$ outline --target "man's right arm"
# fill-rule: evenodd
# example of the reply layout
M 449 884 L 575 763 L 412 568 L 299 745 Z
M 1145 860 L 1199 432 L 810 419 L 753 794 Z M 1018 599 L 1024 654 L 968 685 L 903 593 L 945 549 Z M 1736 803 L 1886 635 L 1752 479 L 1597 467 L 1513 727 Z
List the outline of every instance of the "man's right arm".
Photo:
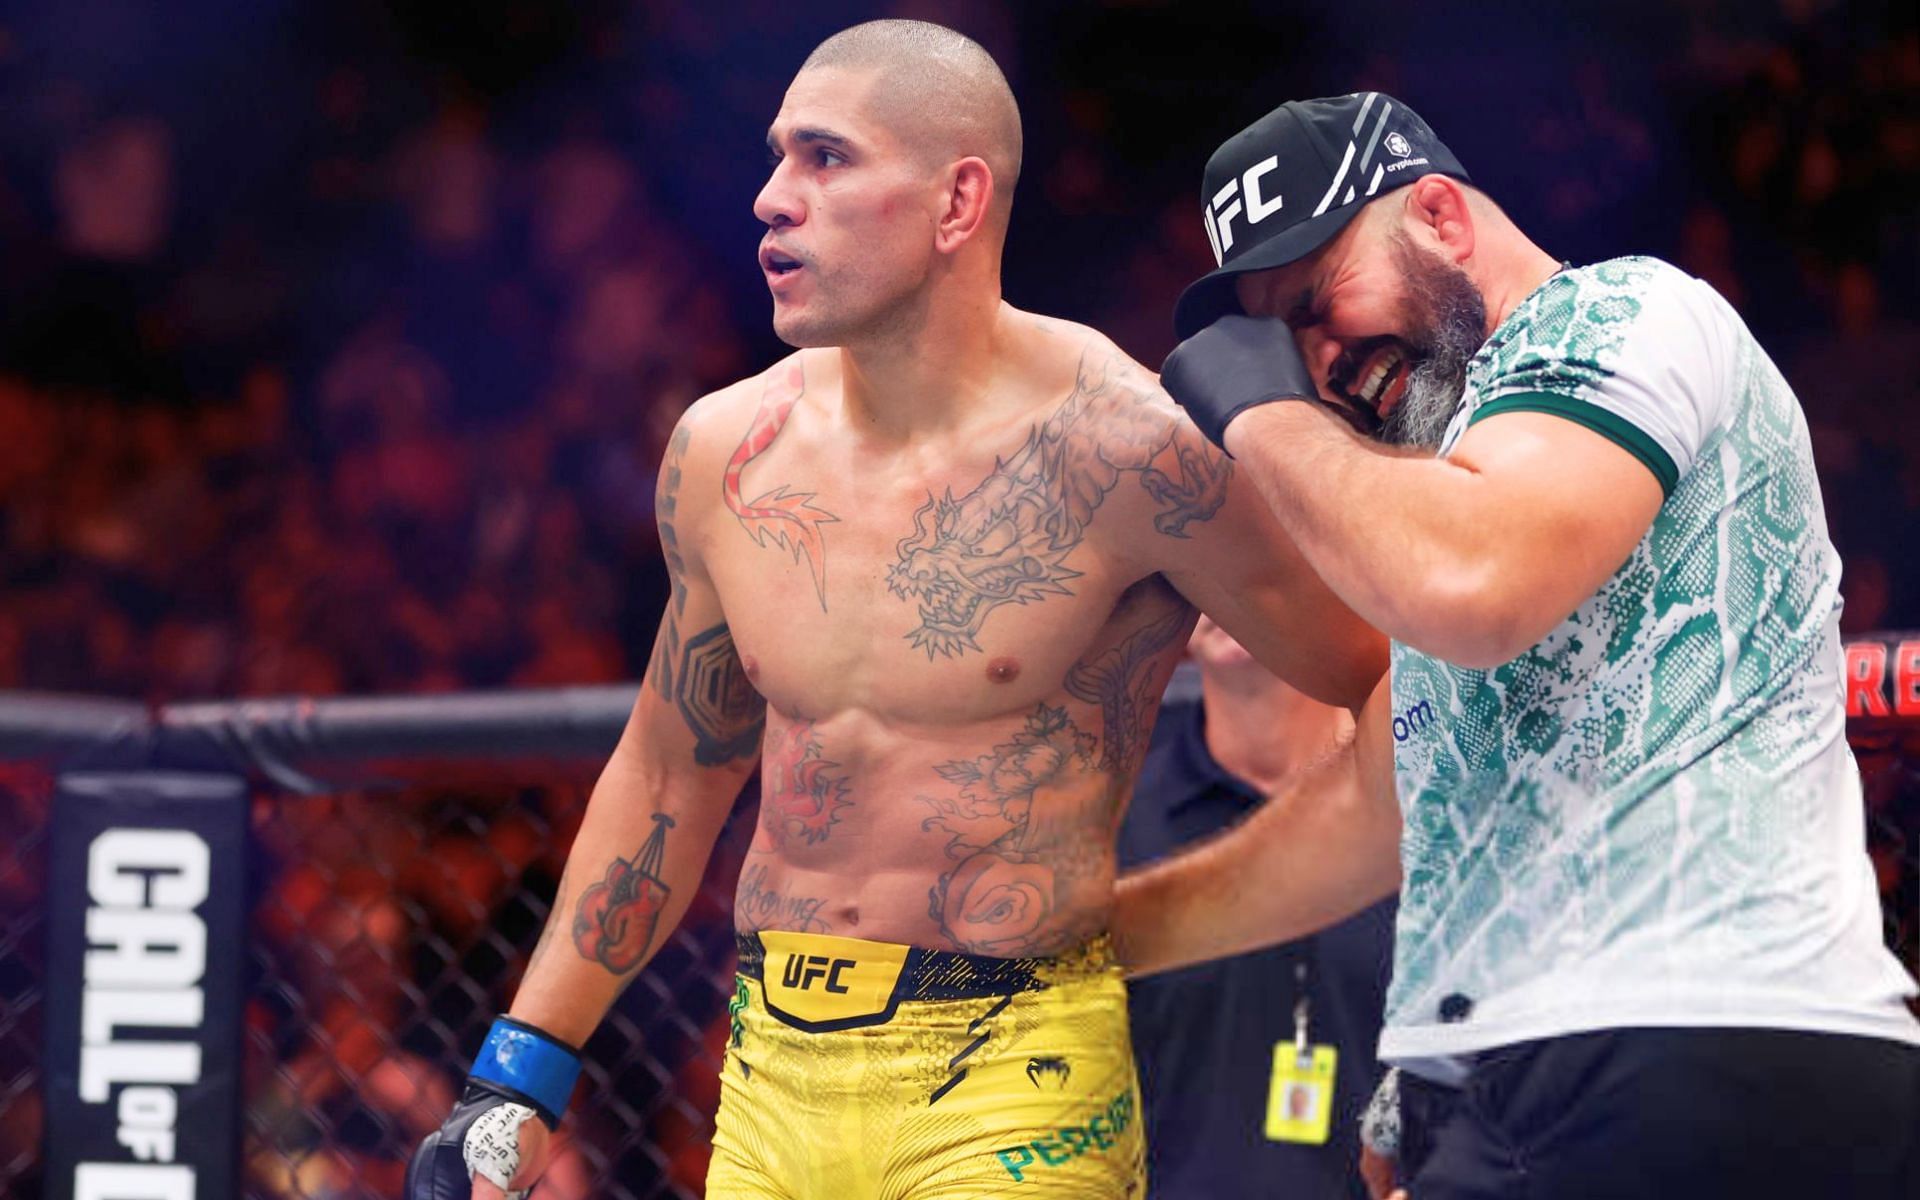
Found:
M 1392 777 L 1389 680 L 1384 676 L 1359 714 L 1354 739 L 1312 767 L 1224 835 L 1122 878 L 1117 885 L 1112 928 L 1119 954 L 1131 975 L 1150 974 L 1293 940 L 1330 925 L 1388 895 L 1398 888 L 1400 816 Z
M 592 792 L 545 929 L 506 1018 L 496 1021 L 453 1114 L 416 1151 L 404 1182 L 407 1200 L 495 1200 L 531 1187 L 547 1164 L 549 1127 L 557 1125 L 578 1069 L 578 1051 L 621 991 L 644 966 L 682 917 L 697 890 L 718 834 L 759 753 L 766 705 L 746 677 L 700 551 L 701 512 L 682 497 L 720 495 L 717 455 L 702 455 L 693 412 L 676 429 L 660 473 L 656 501 L 661 540 L 672 586 L 646 676 L 624 732 Z
M 569 856 L 553 910 L 508 1014 L 578 1047 L 590 1035 L 617 996 L 679 922 L 697 889 L 716 838 L 759 753 L 766 706 L 745 674 L 699 551 L 699 514 L 681 495 L 719 495 L 720 487 L 685 488 L 686 476 L 707 474 L 689 466 L 694 432 L 685 418 L 676 430 L 660 472 L 656 511 L 672 588 L 646 675 L 623 735 L 597 782 Z

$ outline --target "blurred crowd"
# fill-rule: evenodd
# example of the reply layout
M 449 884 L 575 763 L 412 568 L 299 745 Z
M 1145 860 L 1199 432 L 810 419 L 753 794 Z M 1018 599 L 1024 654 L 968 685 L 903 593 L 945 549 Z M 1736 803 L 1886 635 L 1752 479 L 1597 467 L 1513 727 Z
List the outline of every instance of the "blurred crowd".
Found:
M 443 690 L 460 686 L 600 682 L 627 678 L 643 661 L 662 586 L 651 513 L 654 464 L 681 408 L 744 366 L 731 315 L 670 222 L 651 210 L 639 170 L 602 138 L 574 132 L 519 158 L 490 144 L 484 111 L 458 99 L 357 157 L 329 154 L 307 165 L 308 197 L 343 232 L 308 276 L 287 259 L 315 255 L 306 215 L 288 222 L 277 246 L 244 229 L 223 234 L 210 262 L 179 262 L 165 240 L 178 168 L 174 136 L 151 116 L 107 115 L 57 152 L 51 252 L 29 283 L 19 279 L 0 398 L 0 555 L 7 591 L 0 613 L 0 685 L 154 696 Z M 328 81 L 322 117 L 349 132 L 374 100 L 350 70 Z M 320 312 L 336 288 L 354 298 L 340 313 Z
M 327 20 L 278 11 L 310 44 L 278 45 L 273 24 L 233 35 L 259 61 L 227 68 L 220 102 L 152 82 L 34 73 L 11 86 L 26 124 L 5 133 L 0 226 L 8 263 L 0 351 L 0 686 L 158 697 L 428 690 L 626 679 L 643 666 L 663 584 L 651 516 L 653 472 L 672 420 L 699 393 L 757 368 L 774 351 L 751 269 L 757 140 L 717 149 L 694 116 L 717 107 L 714 129 L 757 130 L 809 38 L 803 23 L 753 4 L 751 33 L 687 10 L 578 6 L 564 27 L 529 35 L 520 69 L 421 56 L 440 6 L 347 6 Z M 1626 74 L 1599 38 L 1545 102 L 1499 127 L 1458 113 L 1461 91 L 1402 58 L 1361 57 L 1345 84 L 1406 92 L 1544 243 L 1574 253 L 1660 252 L 1710 280 L 1741 307 L 1796 383 L 1813 424 L 1835 532 L 1848 556 L 1849 628 L 1905 624 L 1920 610 L 1920 575 L 1899 550 L 1920 506 L 1920 423 L 1898 418 L 1919 389 L 1920 45 L 1913 28 L 1863 28 L 1842 8 L 1800 0 L 1743 23 L 1737 6 L 1695 1 L 1672 11 L 1694 22 Z M 1018 77 L 1038 166 L 1023 184 L 1008 279 L 1012 298 L 1096 323 L 1150 362 L 1166 349 L 1168 300 L 1207 258 L 1189 195 L 1198 163 L 1131 145 L 1139 85 L 1091 69 L 1139 6 L 1041 19 L 983 2 L 958 7 Z M 1053 76 L 1021 66 L 1063 43 L 1082 54 Z M 31 37 L 79 36 L 54 20 L 0 40 L 18 58 Z M 1280 90 L 1207 121 L 1236 124 Z M 480 6 L 501 19 L 536 11 L 511 2 Z M 767 45 L 785 28 L 797 37 L 776 57 Z
M 1578 260 L 1657 253 L 1708 279 L 1742 310 L 1794 383 L 1807 410 L 1845 578 L 1849 632 L 1920 625 L 1920 419 L 1920 21 L 1903 6 L 1762 0 L 1476 5 L 1474 17 L 1373 1 L 1211 5 L 1206 23 L 1174 3 L 661 4 L 514 0 L 156 5 L 94 0 L 0 20 L 0 495 L 0 687 L 152 698 L 432 691 L 630 680 L 643 669 L 665 587 L 652 516 L 655 469 L 675 418 L 700 393 L 760 368 L 777 352 L 753 255 L 762 133 L 805 49 L 835 28 L 874 15 L 931 16 L 974 34 L 1001 60 L 1023 102 L 1029 147 L 1006 268 L 1010 300 L 1101 327 L 1150 364 L 1169 350 L 1172 297 L 1210 261 L 1193 198 L 1200 166 L 1216 141 L 1283 98 L 1373 86 L 1417 105 L 1491 193 L 1549 248 Z M 263 859 L 250 1095 L 254 1186 L 287 1195 L 393 1194 L 399 1146 L 438 1122 L 471 1023 L 502 1003 L 551 893 L 581 795 L 558 791 L 275 803 L 255 813 Z M 695 1186 L 699 1103 L 709 1067 L 674 1074 L 725 1029 L 723 1013 L 674 1015 L 674 1052 L 636 1060 L 616 1029 L 604 1050 L 642 1092 L 692 1097 L 657 1113 L 649 1152 L 625 1172 Z M 726 921 L 724 896 L 697 913 L 680 969 L 721 978 L 696 948 Z M 0 863 L 0 893 L 29 891 L 18 856 Z M 585 1167 L 561 1166 L 555 1194 L 587 1194 Z M 1913 794 L 1915 770 L 1896 764 L 1875 786 Z

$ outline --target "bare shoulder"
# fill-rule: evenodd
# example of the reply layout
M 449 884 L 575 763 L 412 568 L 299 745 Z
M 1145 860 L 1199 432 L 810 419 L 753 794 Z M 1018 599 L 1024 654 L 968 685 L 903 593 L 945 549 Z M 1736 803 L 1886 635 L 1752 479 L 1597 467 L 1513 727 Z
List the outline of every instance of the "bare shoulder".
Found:
M 1108 336 L 1093 327 L 1065 319 L 1022 312 L 1037 340 L 1043 370 L 1067 372 L 1070 378 L 1095 373 L 1100 380 L 1138 390 L 1140 400 L 1151 401 L 1151 393 L 1159 392 L 1157 377 L 1136 361 Z M 1161 397 L 1171 409 L 1171 400 Z
M 818 375 L 818 367 L 807 351 L 796 351 L 759 372 L 701 396 L 688 407 L 678 420 L 676 432 L 685 431 L 694 441 L 716 438 L 729 433 L 736 437 L 770 393 L 783 390 L 803 391 L 809 367 Z
M 1169 442 L 1195 443 L 1226 461 L 1224 455 L 1205 443 L 1189 419 L 1160 386 L 1158 376 L 1136 360 L 1110 338 L 1093 327 L 1058 318 L 1028 314 L 1042 345 L 1043 370 L 1058 371 L 1075 395 L 1100 398 L 1099 413 L 1104 420 L 1119 420 L 1123 428 L 1134 423 L 1164 434 Z
M 700 397 L 684 411 L 676 423 L 669 454 L 679 454 L 684 471 L 721 471 L 745 438 L 750 438 L 755 427 L 770 423 L 777 427 L 799 402 L 837 384 L 838 366 L 830 353 L 809 350 L 792 353 L 759 372 Z
M 1121 525 L 1173 539 L 1186 539 L 1196 525 L 1210 521 L 1226 500 L 1232 461 L 1206 440 L 1159 385 L 1158 378 L 1097 329 L 1065 320 L 1035 316 L 1031 320 L 1039 346 L 1039 370 L 1058 376 L 1066 400 L 1049 416 L 1044 437 L 1062 442 L 1066 461 L 1083 463 L 1094 476 L 1133 476 L 1135 485 L 1124 488 L 1113 510 Z

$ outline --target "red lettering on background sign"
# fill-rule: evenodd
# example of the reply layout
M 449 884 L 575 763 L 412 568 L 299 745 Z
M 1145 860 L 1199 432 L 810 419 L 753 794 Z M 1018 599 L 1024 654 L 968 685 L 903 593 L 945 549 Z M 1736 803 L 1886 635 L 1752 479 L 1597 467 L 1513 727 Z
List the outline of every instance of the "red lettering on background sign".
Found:
M 1890 714 L 1884 691 L 1887 652 L 1885 645 L 1875 642 L 1858 642 L 1845 645 L 1846 713 L 1848 717 L 1863 716 L 1885 717 Z
M 1895 651 L 1894 688 L 1894 709 L 1897 714 L 1903 716 L 1920 715 L 1920 641 L 1902 641 Z

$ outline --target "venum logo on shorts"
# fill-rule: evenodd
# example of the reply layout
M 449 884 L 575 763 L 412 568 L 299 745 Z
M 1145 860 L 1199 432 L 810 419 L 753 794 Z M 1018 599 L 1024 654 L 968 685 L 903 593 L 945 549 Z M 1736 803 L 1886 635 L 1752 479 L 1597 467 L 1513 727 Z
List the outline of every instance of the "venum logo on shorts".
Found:
M 1030 1057 L 1026 1066 L 1026 1074 L 1036 1089 L 1043 1088 L 1043 1079 L 1046 1089 L 1056 1091 L 1064 1089 L 1071 1073 L 1070 1065 L 1063 1057 Z
M 1416 733 L 1424 732 L 1435 720 L 1434 712 L 1430 700 L 1423 699 L 1392 718 L 1392 729 L 1394 738 L 1397 743 L 1405 742 Z
M 1104 1154 L 1115 1146 L 1133 1123 L 1136 1107 L 1134 1092 L 1130 1089 L 1117 1095 L 1084 1123 L 1058 1127 L 1052 1136 L 1044 1136 L 995 1152 L 995 1156 L 1015 1182 L 1024 1182 L 1028 1171 L 1035 1168 L 1058 1169 L 1087 1154 Z

